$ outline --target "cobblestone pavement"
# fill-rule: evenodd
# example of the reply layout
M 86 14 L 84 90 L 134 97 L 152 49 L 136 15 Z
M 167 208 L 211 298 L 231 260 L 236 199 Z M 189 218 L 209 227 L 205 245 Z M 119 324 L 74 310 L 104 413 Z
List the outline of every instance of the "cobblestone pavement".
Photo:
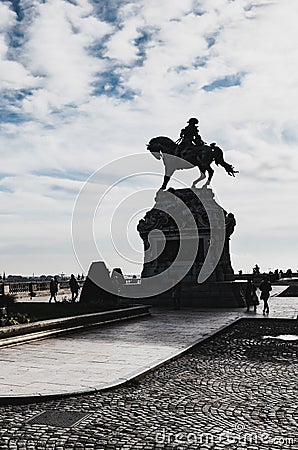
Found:
M 159 368 L 127 386 L 91 395 L 85 395 L 54 401 L 18 406 L 0 406 L 0 449 L 37 450 L 103 449 L 107 450 L 196 449 L 226 449 L 271 450 L 298 449 L 298 400 L 297 396 L 298 374 L 298 340 L 286 341 L 263 337 L 284 334 L 298 334 L 297 321 L 244 320 L 213 338 L 199 345 L 183 356 Z M 72 418 L 75 422 L 82 419 L 71 427 L 66 412 L 82 414 Z M 27 421 L 48 410 L 48 419 L 43 423 L 42 416 L 36 418 L 35 423 Z

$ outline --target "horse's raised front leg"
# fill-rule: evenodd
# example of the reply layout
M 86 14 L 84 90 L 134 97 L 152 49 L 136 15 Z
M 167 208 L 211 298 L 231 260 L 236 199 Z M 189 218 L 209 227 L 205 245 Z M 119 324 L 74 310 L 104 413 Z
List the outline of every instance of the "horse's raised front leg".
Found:
M 194 181 L 193 180 L 192 187 L 192 188 L 196 187 L 196 184 L 202 180 L 206 178 L 206 177 L 205 173 L 200 171 L 200 177 Z
M 162 190 L 165 190 L 169 181 L 171 177 L 175 171 L 175 169 L 166 165 L 165 166 L 165 173 L 162 186 L 161 187 Z

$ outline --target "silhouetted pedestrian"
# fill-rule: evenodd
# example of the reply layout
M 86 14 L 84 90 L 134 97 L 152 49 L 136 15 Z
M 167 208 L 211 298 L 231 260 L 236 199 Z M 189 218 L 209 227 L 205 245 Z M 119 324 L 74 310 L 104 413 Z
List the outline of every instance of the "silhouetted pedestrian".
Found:
M 174 286 L 172 287 L 171 292 L 171 296 L 173 300 L 175 309 L 180 310 L 181 306 L 181 291 L 182 289 L 181 282 L 179 282 Z
M 35 295 L 34 291 L 33 290 L 33 284 L 31 281 L 29 284 L 29 295 L 31 300 Z
M 260 274 L 260 267 L 256 264 L 254 268 L 253 269 L 253 274 L 258 275 Z
M 57 278 L 55 277 L 51 279 L 50 284 L 50 297 L 49 302 L 50 304 L 53 298 L 55 302 L 57 302 L 58 284 Z
M 260 297 L 264 302 L 263 314 L 269 314 L 269 309 L 268 300 L 270 296 L 270 292 L 272 289 L 272 287 L 270 281 L 266 278 L 264 278 L 259 287 L 261 291 L 261 297 Z
M 259 303 L 258 297 L 256 293 L 256 288 L 254 284 L 251 279 L 248 279 L 246 287 L 246 301 L 247 311 L 251 310 L 250 309 L 250 306 L 253 306 L 254 310 L 254 312 L 256 312 L 257 306 Z
M 275 281 L 279 280 L 279 272 L 277 268 L 274 272 L 274 277 Z
M 78 294 L 80 287 L 74 275 L 75 274 L 71 274 L 70 281 L 69 279 L 69 284 L 71 292 L 72 297 L 71 301 L 74 302 L 75 302 L 78 296 Z

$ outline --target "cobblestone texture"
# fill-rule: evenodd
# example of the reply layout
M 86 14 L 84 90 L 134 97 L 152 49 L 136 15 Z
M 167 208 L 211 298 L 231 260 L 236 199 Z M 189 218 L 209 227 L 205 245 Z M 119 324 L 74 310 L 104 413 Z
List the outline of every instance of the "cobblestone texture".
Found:
M 127 386 L 101 393 L 29 405 L 0 407 L 0 449 L 33 450 L 45 449 L 65 450 L 78 449 L 103 450 L 200 449 L 240 449 L 257 450 L 298 449 L 297 425 L 298 421 L 298 400 L 297 396 L 298 374 L 298 341 L 263 340 L 263 335 L 298 334 L 297 321 L 246 320 L 214 338 L 198 346 L 190 352 Z M 76 411 L 88 414 L 79 424 L 69 428 L 29 424 L 28 420 L 45 410 Z

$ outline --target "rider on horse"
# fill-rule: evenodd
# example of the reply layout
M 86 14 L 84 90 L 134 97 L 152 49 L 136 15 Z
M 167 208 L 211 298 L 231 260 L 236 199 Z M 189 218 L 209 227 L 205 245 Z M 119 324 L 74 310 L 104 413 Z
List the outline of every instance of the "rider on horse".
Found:
M 192 118 L 187 121 L 188 125 L 181 130 L 179 140 L 177 141 L 178 145 L 176 152 L 178 157 L 184 157 L 188 150 L 192 150 L 201 146 L 205 144 L 200 135 L 197 126 L 200 121 L 196 118 Z

